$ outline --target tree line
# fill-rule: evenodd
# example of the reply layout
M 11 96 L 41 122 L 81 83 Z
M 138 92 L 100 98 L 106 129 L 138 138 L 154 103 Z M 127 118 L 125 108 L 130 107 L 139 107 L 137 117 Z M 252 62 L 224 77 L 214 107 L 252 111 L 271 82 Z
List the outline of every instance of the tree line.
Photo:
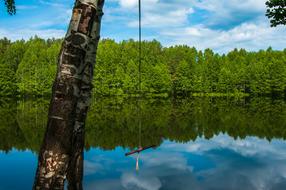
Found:
M 157 40 L 149 41 L 145 41 L 142 43 L 141 90 L 139 93 L 138 50 L 138 42 L 131 40 L 119 42 L 109 39 L 104 39 L 99 44 L 93 82 L 94 88 L 93 92 L 95 96 L 110 96 L 117 95 L 136 96 L 141 93 L 147 96 L 171 96 L 180 95 L 185 96 L 194 95 L 222 96 L 251 95 L 264 95 L 285 96 L 286 90 L 286 48 L 282 51 L 276 51 L 270 48 L 256 52 L 249 52 L 243 49 L 236 49 L 226 54 L 218 54 L 209 49 L 202 51 L 195 48 L 184 45 L 180 45 L 169 47 L 163 47 Z M 12 42 L 6 38 L 0 39 L 0 96 L 6 96 L 10 97 L 21 96 L 50 96 L 51 92 L 52 84 L 54 80 L 57 67 L 56 65 L 62 41 L 61 39 L 50 39 L 46 40 L 35 37 L 27 41 L 23 40 Z

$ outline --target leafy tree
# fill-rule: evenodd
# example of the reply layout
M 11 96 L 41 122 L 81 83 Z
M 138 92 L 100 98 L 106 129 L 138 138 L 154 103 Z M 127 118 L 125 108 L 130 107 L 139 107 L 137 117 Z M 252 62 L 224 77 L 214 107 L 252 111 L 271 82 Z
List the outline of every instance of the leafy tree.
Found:
M 190 92 L 192 89 L 192 76 L 191 65 L 184 60 L 180 61 L 182 62 L 179 62 L 176 73 L 176 77 L 174 82 L 176 85 L 176 89 L 177 93 L 181 93 L 184 94 Z
M 268 0 L 266 3 L 267 8 L 266 15 L 270 20 L 271 26 L 271 27 L 275 27 L 279 25 L 285 25 L 286 23 L 286 0 Z
M 125 73 L 123 81 L 124 84 L 123 89 L 124 93 L 129 94 L 134 94 L 139 91 L 138 90 L 139 77 L 138 62 L 134 62 L 136 61 L 134 60 L 130 59 L 132 60 L 127 61 L 125 71 Z
M 6 8 L 7 8 L 7 12 L 11 15 L 15 14 L 16 12 L 15 1 L 13 0 L 4 0 Z
M 5 53 L 6 49 L 10 46 L 11 42 L 12 41 L 8 40 L 5 36 L 3 39 L 0 39 L 0 58 L 1 60 L 1 56 Z
M 223 61 L 223 63 L 220 70 L 218 84 L 218 91 L 222 93 L 231 93 L 235 90 L 233 88 L 234 80 L 233 75 L 235 74 L 232 71 L 231 65 L 229 60 L 226 58 L 224 58 Z
M 160 63 L 162 64 L 157 63 L 155 66 L 149 66 L 149 68 L 145 75 L 147 75 L 146 79 L 144 81 L 145 85 L 145 88 L 150 89 L 146 92 L 158 94 L 162 93 L 166 93 L 170 92 L 171 86 L 171 80 L 168 68 L 169 67 L 165 64 Z
M 1 57 L 0 62 L 0 96 L 8 96 L 12 97 L 16 95 L 17 94 L 17 90 L 16 73 L 18 66 L 22 59 L 25 51 L 25 46 L 24 41 L 16 41 L 9 46 L 5 52 Z
M 204 72 L 203 70 L 204 82 L 204 91 L 207 92 L 216 92 L 217 90 L 218 77 L 220 69 L 219 56 L 216 54 L 210 49 L 205 49 L 203 57 L 204 57 L 203 62 L 203 66 Z
M 270 66 L 270 62 L 266 61 L 266 55 L 264 51 L 261 51 L 255 56 L 259 59 L 255 62 L 251 63 L 251 68 L 250 66 L 249 70 L 251 74 L 250 88 L 253 93 L 258 94 L 266 94 L 270 95 L 271 93 L 271 79 Z
M 115 94 L 121 83 L 120 79 L 118 79 L 117 74 L 118 69 L 121 65 L 120 60 L 120 45 L 118 44 L 113 40 L 112 40 L 107 39 L 100 42 L 99 45 L 97 53 L 97 63 L 96 63 L 94 72 L 95 74 L 93 81 L 93 83 L 95 87 L 95 93 L 100 94 Z
M 206 70 L 204 62 L 204 57 L 202 51 L 199 51 L 197 56 L 196 63 L 193 68 L 193 92 L 205 92 L 205 87 L 206 75 L 205 70 Z
M 21 41 L 16 41 L 12 43 L 11 44 L 7 49 L 5 53 L 2 57 L 2 63 L 12 68 L 14 72 L 16 72 L 26 50 L 26 44 L 24 40 L 19 40 Z
M 15 97 L 17 90 L 15 74 L 15 72 L 13 72 L 12 68 L 9 67 L 2 63 L 0 63 L 0 96 L 4 96 Z
M 45 41 L 36 37 L 36 38 L 29 41 L 27 45 L 27 49 L 20 64 L 16 74 L 18 82 L 18 87 L 21 94 L 33 96 L 41 96 L 45 95 L 50 94 L 51 90 L 52 82 L 54 79 L 54 75 L 56 68 L 55 62 L 49 63 L 47 52 L 47 45 Z M 57 54 L 59 49 L 58 48 L 56 52 Z

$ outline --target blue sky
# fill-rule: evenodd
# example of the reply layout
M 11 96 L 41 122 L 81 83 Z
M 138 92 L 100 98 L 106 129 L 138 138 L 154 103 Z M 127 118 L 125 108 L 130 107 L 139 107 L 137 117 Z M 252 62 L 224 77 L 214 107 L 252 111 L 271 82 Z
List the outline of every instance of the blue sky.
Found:
M 251 51 L 256 51 L 260 49 L 265 49 L 271 46 L 275 49 L 281 50 L 285 48 L 286 36 L 286 26 L 282 26 L 275 28 L 269 27 L 269 22 L 265 16 L 265 0 L 158 0 L 142 0 L 143 16 L 143 39 L 148 40 L 156 39 L 161 42 L 164 46 L 169 46 L 179 44 L 186 44 L 190 46 L 194 46 L 199 49 L 211 48 L 218 52 L 227 52 L 235 48 L 244 48 Z M 37 35 L 44 38 L 49 38 L 53 37 L 58 38 L 64 36 L 69 22 L 74 0 L 16 0 L 18 10 L 16 16 L 9 16 L 5 11 L 4 2 L 0 6 L 0 38 L 5 36 L 12 40 L 21 39 L 28 39 L 32 36 Z M 133 38 L 137 39 L 137 0 L 106 0 L 104 10 L 105 14 L 103 18 L 101 34 L 102 38 L 110 38 L 119 41 Z

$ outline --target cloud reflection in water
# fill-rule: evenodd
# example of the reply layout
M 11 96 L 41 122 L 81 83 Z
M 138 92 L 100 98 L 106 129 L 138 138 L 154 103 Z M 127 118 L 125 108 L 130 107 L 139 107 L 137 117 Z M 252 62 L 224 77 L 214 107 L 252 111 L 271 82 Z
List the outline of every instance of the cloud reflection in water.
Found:
M 121 190 L 169 190 L 174 189 L 178 190 L 199 189 L 254 189 L 265 190 L 263 189 L 279 190 L 286 187 L 286 168 L 285 164 L 286 158 L 286 142 L 274 139 L 272 142 L 254 137 L 248 137 L 243 140 L 236 140 L 226 135 L 221 134 L 209 140 L 200 138 L 193 142 L 183 144 L 166 141 L 156 150 L 150 150 L 140 155 L 140 172 L 135 172 L 135 157 L 124 157 L 124 150 L 119 148 L 114 151 L 101 152 L 102 156 L 114 161 L 108 162 L 100 160 L 92 161 L 89 152 L 86 152 L 85 189 L 102 190 L 116 189 Z M 102 171 L 93 173 L 89 171 L 96 168 Z

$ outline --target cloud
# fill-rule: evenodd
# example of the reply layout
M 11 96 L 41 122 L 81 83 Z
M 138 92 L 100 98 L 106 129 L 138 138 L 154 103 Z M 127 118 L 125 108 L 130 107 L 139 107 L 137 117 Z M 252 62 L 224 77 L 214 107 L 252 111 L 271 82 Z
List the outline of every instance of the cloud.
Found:
M 146 175 L 142 176 L 138 176 L 131 173 L 124 173 L 121 178 L 121 180 L 122 184 L 125 189 L 133 189 L 152 190 L 159 190 L 161 187 L 162 186 L 160 181 L 158 178 L 151 175 L 147 176 Z
M 145 39 L 149 39 L 150 33 L 166 46 L 181 44 L 186 44 L 190 46 L 194 46 L 201 49 L 211 48 L 220 53 L 225 53 L 235 48 L 244 48 L 251 51 L 256 51 L 261 49 L 265 49 L 271 46 L 275 49 L 281 49 L 286 48 L 284 44 L 286 33 L 285 27 L 271 28 L 269 22 L 265 16 L 266 7 L 264 0 L 247 0 L 243 1 L 235 0 L 185 0 L 177 1 L 171 0 L 165 1 L 150 0 L 142 2 L 143 16 L 143 35 Z M 137 12 L 137 0 L 127 1 L 121 0 L 117 0 L 120 8 L 117 10 L 122 14 L 127 13 L 129 18 L 121 22 L 129 28 L 134 28 L 138 27 Z
M 5 17 L 0 14 L 0 20 L 1 24 L 0 29 L 0 37 L 7 37 L 12 40 L 24 39 L 28 39 L 36 35 L 42 38 L 61 38 L 65 36 L 67 26 L 69 22 L 71 14 L 71 3 L 65 0 L 61 1 L 56 0 L 54 1 L 37 1 L 33 3 L 31 2 L 23 3 L 17 7 L 17 11 L 16 15 L 12 16 Z
M 23 39 L 26 40 L 30 39 L 32 37 L 37 35 L 37 36 L 45 39 L 52 38 L 63 38 L 66 32 L 65 30 L 49 29 L 41 29 L 43 30 L 37 29 L 18 29 L 15 33 L 13 29 L 8 30 L 0 28 L 0 38 L 7 37 L 7 38 L 13 40 L 11 41 L 19 40 Z
M 123 187 L 121 185 L 119 180 L 117 179 L 110 179 L 106 180 L 93 180 L 89 182 L 85 182 L 84 180 L 84 189 L 89 190 L 123 190 Z
M 101 164 L 94 162 L 86 160 L 84 162 L 84 174 L 85 176 L 92 175 L 93 175 L 101 171 L 102 169 L 103 171 L 103 166 Z
M 247 0 L 243 1 L 237 0 L 208 0 L 200 1 L 196 0 L 198 1 L 194 1 L 194 7 L 195 7 L 209 13 L 205 17 L 204 24 L 210 27 L 218 28 L 221 27 L 225 27 L 229 29 L 232 26 L 240 24 L 249 21 L 254 20 L 260 16 L 264 16 L 266 9 L 265 4 L 265 0 Z
M 235 48 L 244 48 L 251 51 L 256 50 L 265 49 L 271 46 L 275 49 L 281 49 L 285 48 L 286 32 L 285 28 L 281 27 L 275 28 L 270 28 L 267 23 L 262 21 L 258 21 L 257 23 L 244 23 L 229 30 L 217 30 L 208 28 L 202 25 L 199 25 L 191 27 L 186 27 L 171 29 L 167 31 L 163 30 L 159 33 L 165 37 L 169 43 L 166 45 L 186 44 L 197 47 L 198 49 L 202 49 L 211 48 L 218 52 L 223 53 L 227 52 Z
M 248 137 L 243 140 L 236 140 L 226 135 L 221 134 L 209 140 L 201 138 L 195 141 L 186 144 L 168 143 L 164 143 L 160 148 L 161 150 L 154 157 L 158 162 L 152 161 L 152 163 L 158 163 L 157 167 L 153 165 L 147 169 L 160 180 L 164 189 L 171 189 L 172 185 L 176 183 L 176 189 L 184 189 L 191 186 L 195 189 L 258 189 L 262 190 L 271 189 L 278 189 L 286 183 L 286 155 L 285 151 L 286 145 L 284 141 L 275 140 L 271 144 L 266 140 L 253 137 Z M 182 160 L 188 160 L 187 165 L 181 168 L 175 167 L 170 166 L 177 163 L 171 159 L 167 162 L 163 162 L 166 157 L 172 157 L 179 154 Z M 207 164 L 203 162 L 212 162 L 215 164 L 211 167 L 201 168 L 200 170 L 196 169 L 202 165 Z M 193 167 L 195 170 L 185 170 L 189 167 Z
M 134 168 L 135 164 L 130 157 L 125 157 L 119 158 L 113 155 L 109 151 L 96 154 L 98 158 L 96 163 L 101 166 L 101 170 L 88 178 L 90 180 L 85 181 L 85 189 L 91 189 L 98 190 L 103 189 L 107 190 L 111 189 L 126 190 L 131 189 L 149 190 L 170 189 L 185 190 L 191 187 L 195 190 L 210 189 L 224 189 L 269 190 L 279 190 L 286 185 L 286 155 L 285 151 L 286 145 L 285 141 L 275 140 L 270 143 L 266 140 L 255 137 L 249 137 L 235 140 L 227 135 L 220 134 L 210 139 L 198 138 L 195 142 L 191 142 L 183 144 L 170 142 L 165 142 L 157 149 L 152 151 L 148 151 L 140 155 L 140 171 L 136 173 Z M 106 162 L 105 159 L 111 159 L 113 164 L 110 168 L 110 162 Z M 113 153 L 121 155 L 121 152 L 118 150 Z M 93 160 L 94 154 L 90 154 Z M 88 156 L 87 159 L 92 160 Z
M 251 51 L 256 51 L 260 49 L 265 49 L 271 46 L 275 49 L 280 50 L 285 48 L 286 27 L 271 28 L 268 20 L 265 16 L 265 0 L 247 0 L 243 1 L 235 0 L 161 0 L 144 0 L 142 3 L 142 9 L 143 39 L 150 40 L 155 38 L 165 46 L 184 44 L 195 47 L 199 49 L 211 48 L 220 53 L 225 53 L 235 48 L 244 48 Z M 65 0 L 63 1 L 57 0 L 42 1 L 32 4 L 21 3 L 19 11 L 14 17 L 0 16 L 1 30 L 0 37 L 6 36 L 13 39 L 27 39 L 36 34 L 44 38 L 55 37 L 63 37 L 70 19 L 73 2 Z M 104 9 L 105 14 L 103 18 L 101 36 L 104 38 L 113 38 L 117 41 L 125 40 L 131 38 L 137 38 L 138 32 L 138 0 L 111 0 L 106 2 Z M 33 8 L 33 11 L 28 10 L 29 6 Z
M 263 13 L 266 9 L 265 4 L 265 0 L 246 0 L 242 1 L 238 0 L 202 0 L 204 1 L 199 0 L 195 0 L 192 4 L 196 7 L 214 13 L 214 15 L 219 17 L 220 16 L 239 16 L 237 15 L 229 15 L 232 13 L 237 13 L 241 12 L 246 13 Z
M 138 0 L 127 0 L 129 1 L 123 0 L 119 0 L 119 3 L 122 8 L 124 8 L 131 9 L 132 7 L 132 9 L 136 7 L 137 5 L 138 7 Z
M 202 155 L 211 150 L 216 149 L 228 149 L 238 153 L 239 154 L 248 157 L 254 156 L 258 156 L 263 157 L 269 155 L 273 155 L 274 157 L 278 157 L 286 160 L 286 152 L 282 151 L 286 148 L 286 144 L 282 141 L 274 141 L 271 143 L 264 139 L 260 139 L 256 137 L 248 137 L 245 139 L 239 139 L 235 140 L 231 137 L 226 135 L 220 134 L 221 135 L 214 136 L 211 140 L 207 140 L 200 138 L 194 142 L 191 142 L 184 144 L 166 143 L 168 144 L 163 145 L 162 149 L 166 150 L 173 149 L 179 152 L 183 152 L 200 154 Z
M 161 14 L 157 12 L 149 12 L 145 13 L 143 19 L 142 23 L 143 27 L 151 27 L 155 28 L 166 27 L 173 27 L 180 26 L 187 23 L 188 19 L 188 15 L 193 13 L 193 9 L 192 8 L 186 9 L 187 8 L 183 8 L 181 9 L 175 10 L 164 13 L 166 14 Z M 129 27 L 137 27 L 138 25 L 138 21 L 136 20 L 132 21 L 131 20 L 128 24 Z
M 146 0 L 142 2 L 142 26 L 147 27 L 159 28 L 164 26 L 173 27 L 179 26 L 188 22 L 188 15 L 194 13 L 194 11 L 192 7 L 179 3 L 176 4 L 171 2 L 167 3 L 163 1 L 155 0 Z M 137 27 L 138 25 L 138 0 L 134 0 L 128 1 L 123 0 L 119 0 L 119 4 L 122 12 L 131 11 L 135 14 L 127 23 L 127 26 L 132 27 Z
M 32 5 L 17 5 L 17 11 L 20 10 L 30 10 L 38 8 L 38 6 Z
M 188 169 L 187 164 L 187 159 L 185 158 L 179 153 L 168 154 L 163 152 L 156 152 L 156 149 L 155 152 L 146 154 L 144 154 L 141 156 L 141 160 L 142 160 L 145 166 L 150 167 L 159 167 L 162 165 L 169 165 L 169 167 L 174 169 L 183 170 Z M 168 164 L 173 163 L 170 165 Z

